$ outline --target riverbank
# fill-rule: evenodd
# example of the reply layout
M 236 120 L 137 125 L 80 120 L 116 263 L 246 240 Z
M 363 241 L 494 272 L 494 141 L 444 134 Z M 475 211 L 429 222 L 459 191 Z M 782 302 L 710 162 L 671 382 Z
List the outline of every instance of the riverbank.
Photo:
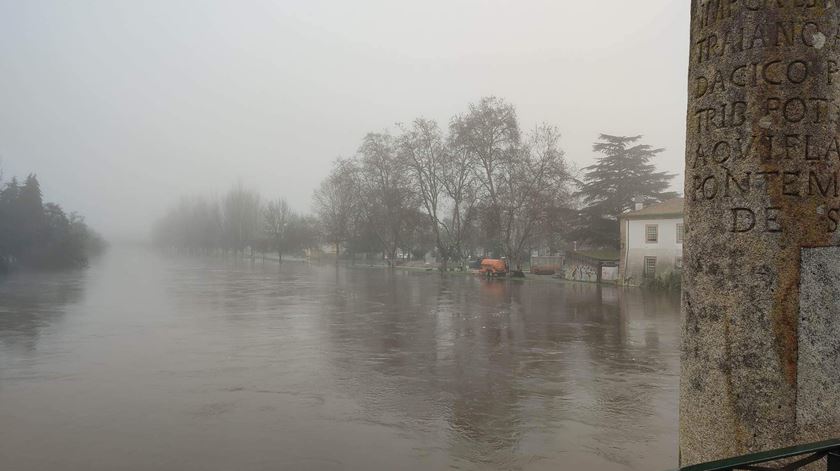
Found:
M 469 276 L 482 277 L 476 270 L 467 269 L 465 270 L 453 270 L 441 271 L 435 266 L 429 264 L 421 265 L 413 265 L 407 264 L 390 267 L 385 264 L 372 264 L 368 263 L 360 264 L 347 263 L 349 264 L 341 264 L 348 267 L 356 267 L 370 269 L 391 269 L 442 275 Z M 523 277 L 513 277 L 493 278 L 498 281 L 521 282 L 567 283 L 598 285 L 596 281 L 574 280 L 558 277 L 555 275 L 538 275 L 525 272 Z M 601 285 L 614 287 L 621 286 L 614 282 L 602 282 Z
M 495 278 L 493 280 L 517 283 L 527 283 L 574 284 L 592 285 L 633 289 L 638 289 L 643 291 L 658 292 L 665 294 L 680 292 L 678 284 L 669 283 L 665 280 L 659 280 L 648 285 L 637 286 L 633 285 L 622 285 L 614 281 L 605 281 L 601 282 L 563 278 L 555 275 L 540 275 L 524 272 L 524 277 L 511 277 Z M 338 265 L 346 268 L 369 269 L 388 269 L 448 276 L 468 276 L 481 277 L 476 270 L 468 269 L 462 270 L 452 269 L 445 271 L 440 271 L 436 265 L 420 262 L 408 262 L 404 264 L 393 266 L 378 262 L 374 263 L 368 260 L 351 261 L 347 260 L 340 260 Z M 277 263 L 287 262 L 306 263 L 327 266 L 336 264 L 334 260 L 316 260 L 299 257 L 290 257 L 284 256 L 281 262 L 276 255 L 266 254 L 257 254 L 253 256 L 245 256 L 244 259 L 266 261 Z

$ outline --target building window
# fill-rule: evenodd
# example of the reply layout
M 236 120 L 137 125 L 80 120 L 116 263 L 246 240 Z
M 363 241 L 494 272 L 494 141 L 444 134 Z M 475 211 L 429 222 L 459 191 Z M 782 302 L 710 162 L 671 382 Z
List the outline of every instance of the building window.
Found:
M 685 231 L 684 224 L 679 222 L 676 226 L 676 241 L 678 244 L 682 244 L 683 242 Z
M 645 239 L 647 243 L 654 243 L 658 242 L 658 225 L 653 224 L 645 226 Z
M 675 265 L 678 270 L 682 270 L 683 266 L 683 259 L 681 256 L 677 256 L 676 258 Z
M 656 274 L 656 261 L 657 261 L 656 257 L 644 257 L 644 278 L 655 278 Z

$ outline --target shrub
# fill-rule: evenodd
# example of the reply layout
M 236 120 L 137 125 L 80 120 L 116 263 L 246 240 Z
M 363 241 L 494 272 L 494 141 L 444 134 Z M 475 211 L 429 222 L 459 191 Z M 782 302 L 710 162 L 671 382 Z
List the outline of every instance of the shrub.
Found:
M 642 283 L 642 287 L 651 290 L 660 291 L 679 292 L 681 289 L 681 281 L 682 279 L 681 272 L 677 271 L 673 271 L 663 276 L 658 276 L 655 278 L 648 278 Z

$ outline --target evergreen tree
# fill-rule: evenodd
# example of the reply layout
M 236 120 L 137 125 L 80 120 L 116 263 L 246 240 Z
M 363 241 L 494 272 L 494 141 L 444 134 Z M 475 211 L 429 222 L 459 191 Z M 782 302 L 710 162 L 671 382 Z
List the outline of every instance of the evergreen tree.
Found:
M 22 185 L 14 178 L 0 189 L 0 273 L 17 266 L 26 266 L 34 268 L 60 268 L 84 266 L 87 262 L 87 256 L 102 250 L 105 244 L 101 237 L 87 227 L 82 218 L 74 214 L 67 216 L 59 205 L 51 203 L 44 204 L 39 182 L 34 174 L 30 174 Z
M 43 206 L 42 193 L 40 188 L 40 184 L 35 174 L 29 174 L 26 179 L 24 184 L 21 188 L 19 194 L 20 204 L 24 211 L 32 214 L 43 213 Z
M 30 254 L 30 252 L 40 245 L 45 235 L 44 228 L 44 212 L 41 189 L 37 178 L 34 174 L 30 174 L 26 179 L 19 191 L 16 204 L 17 220 L 18 226 L 17 230 L 20 236 L 19 245 L 18 250 L 25 256 Z
M 0 258 L 1 258 L 7 255 L 11 249 L 10 244 L 11 229 L 12 225 L 10 210 L 10 202 L 16 198 L 11 193 L 11 182 L 4 185 L 0 191 Z
M 593 151 L 603 154 L 594 165 L 584 168 L 585 174 L 578 194 L 585 206 L 581 214 L 581 224 L 577 236 L 599 245 L 618 247 L 619 239 L 618 221 L 621 214 L 633 208 L 634 198 L 641 198 L 644 203 L 658 202 L 676 197 L 678 193 L 667 191 L 673 175 L 665 172 L 658 172 L 650 160 L 665 150 L 640 143 L 642 136 L 617 136 L 601 134 L 598 142 L 593 143 Z
M 16 252 L 20 244 L 18 231 L 16 229 L 19 225 L 19 212 L 17 208 L 18 197 L 20 190 L 20 184 L 15 176 L 0 191 L 0 260 L 0 272 L 5 267 Z

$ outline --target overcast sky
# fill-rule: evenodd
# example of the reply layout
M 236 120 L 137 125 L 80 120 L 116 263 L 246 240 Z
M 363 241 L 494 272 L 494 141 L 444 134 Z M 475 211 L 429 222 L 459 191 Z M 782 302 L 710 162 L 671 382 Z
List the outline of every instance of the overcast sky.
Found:
M 625 135 L 644 134 L 647 143 L 667 148 L 656 163 L 663 169 L 680 174 L 673 185 L 681 192 L 684 147 L 689 18 L 688 0 L 415 0 L 235 0 L 84 1 L 0 0 L 0 164 L 6 177 L 37 172 L 46 198 L 85 215 L 92 225 L 106 234 L 146 233 L 151 222 L 182 194 L 220 194 L 238 180 L 257 188 L 267 197 L 285 196 L 296 209 L 308 211 L 312 193 L 338 156 L 352 156 L 365 133 L 385 129 L 420 116 L 437 120 L 443 125 L 483 95 L 499 95 L 516 106 L 524 130 L 544 120 L 561 128 L 566 156 L 580 168 L 593 162 L 592 143 L 600 132 Z

